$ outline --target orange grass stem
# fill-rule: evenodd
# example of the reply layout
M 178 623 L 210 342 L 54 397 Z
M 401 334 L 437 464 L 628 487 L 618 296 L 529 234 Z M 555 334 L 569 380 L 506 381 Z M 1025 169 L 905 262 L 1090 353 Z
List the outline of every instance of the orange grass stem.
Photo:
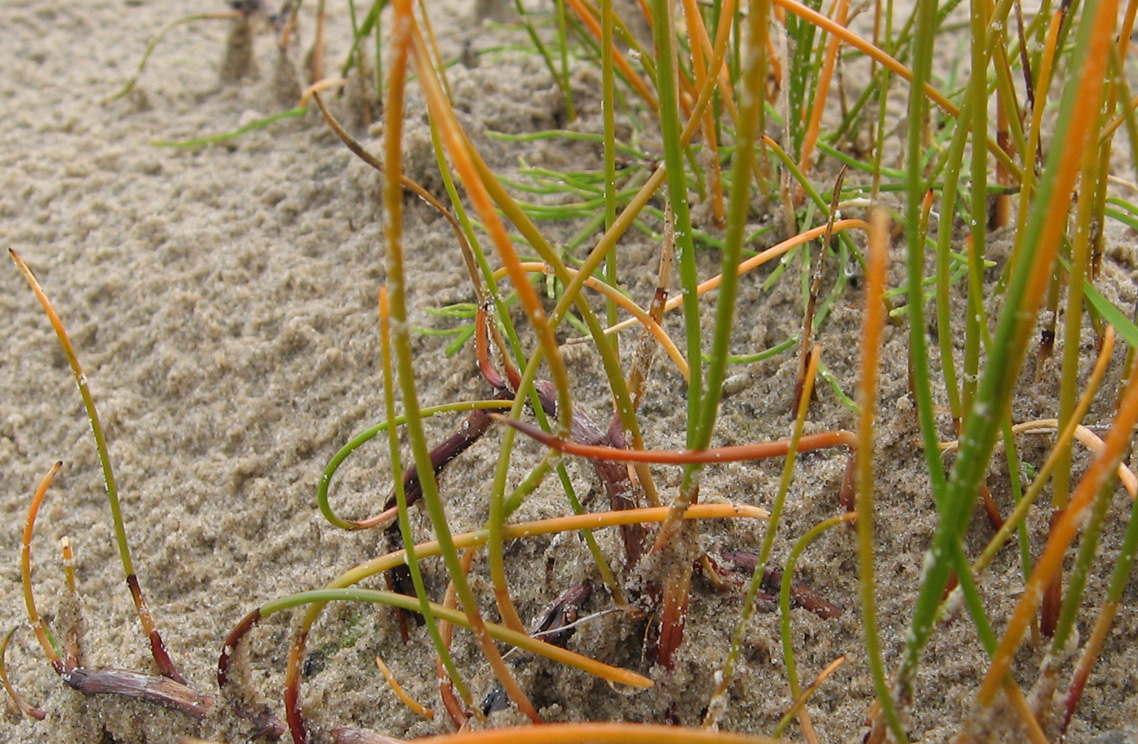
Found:
M 866 302 L 863 314 L 860 373 L 858 388 L 858 439 L 865 444 L 857 452 L 857 487 L 856 496 L 859 578 L 864 646 L 878 702 L 887 721 L 896 716 L 896 705 L 891 697 L 883 659 L 879 634 L 875 593 L 874 538 L 874 424 L 878 386 L 880 347 L 885 317 L 884 297 L 889 244 L 889 218 L 886 209 L 878 207 L 872 211 L 866 263 Z
M 1018 434 L 1053 433 L 1058 431 L 1058 419 L 1051 418 L 1030 421 L 1017 424 L 1012 427 L 1013 433 Z M 1083 425 L 1073 425 L 1073 437 L 1094 454 L 1100 454 L 1105 443 L 1094 431 Z M 1138 477 L 1121 461 L 1117 469 L 1117 474 L 1121 484 L 1129 494 L 1132 500 L 1138 496 Z
M 346 86 L 348 82 L 346 78 L 338 77 L 331 77 L 327 78 L 320 78 L 305 88 L 297 104 L 296 108 L 305 108 L 311 100 L 318 97 L 318 94 L 329 90 Z M 320 107 L 326 118 L 330 115 L 321 103 Z
M 630 450 L 601 445 L 587 445 L 559 438 L 527 423 L 497 414 L 490 414 L 494 419 L 518 430 L 542 444 L 564 453 L 591 459 L 624 462 L 686 465 L 734 462 L 785 456 L 789 451 L 791 440 L 787 439 L 743 445 L 736 445 L 700 450 Z M 856 450 L 858 441 L 856 434 L 843 430 L 835 430 L 802 436 L 798 442 L 797 451 L 802 452 L 841 446 Z
M 377 666 L 387 682 L 401 702 L 418 715 L 429 720 L 433 720 L 434 716 L 434 711 L 424 706 L 410 696 L 398 682 L 394 675 L 385 663 L 380 655 L 376 655 L 375 660 Z
M 603 742 L 614 744 L 775 744 L 776 740 L 765 736 L 644 723 L 584 723 L 550 724 L 539 728 L 519 727 L 460 732 L 453 735 L 430 737 L 413 740 L 413 744 L 581 744 Z
M 436 674 L 443 703 L 457 730 L 461 729 L 466 723 L 469 718 L 465 709 L 455 692 L 455 687 L 447 671 L 442 655 L 436 652 Z M 453 641 L 454 625 L 442 619 L 439 623 L 439 630 L 445 649 L 449 650 Z M 443 606 L 448 609 L 453 609 L 457 607 L 457 598 L 453 581 L 449 581 L 444 596 Z M 474 552 L 469 550 L 463 553 L 462 560 L 463 570 L 468 572 L 474 556 Z
M 831 81 L 836 62 L 840 38 L 836 35 L 830 35 L 823 64 L 815 91 L 813 105 L 811 109 L 803 141 L 799 165 L 800 171 L 806 176 L 811 168 L 814 148 L 819 135 L 821 119 L 825 108 Z M 837 0 L 835 23 L 841 27 L 845 27 L 848 12 L 849 0 Z M 800 203 L 805 195 L 805 187 L 800 184 L 797 189 L 795 201 Z M 839 190 L 835 189 L 835 195 Z
M 635 509 L 569 515 L 549 519 L 504 525 L 503 540 L 511 540 L 540 535 L 617 526 L 628 524 L 662 522 L 667 518 L 669 507 L 660 506 Z M 694 504 L 683 513 L 683 518 L 692 520 L 741 518 L 750 519 L 765 519 L 770 515 L 765 509 L 743 504 L 731 503 L 727 504 Z M 405 559 L 405 550 L 401 549 L 359 564 L 328 584 L 328 589 L 350 586 L 368 577 L 402 564 Z M 483 545 L 488 541 L 489 531 L 485 529 L 453 536 L 455 548 L 461 549 Z M 441 551 L 437 540 L 415 544 L 414 551 L 419 558 L 438 556 Z
M 725 215 L 724 201 L 715 118 L 712 109 L 706 109 L 701 120 L 701 126 L 707 149 L 706 157 L 703 161 L 709 188 L 713 215 L 716 225 L 722 226 Z M 719 70 L 710 70 L 705 68 L 706 62 L 704 55 L 711 51 L 711 46 L 696 0 L 681 0 L 690 40 L 691 69 L 694 79 L 695 91 L 702 90 L 705 85 L 708 75 L 716 76 Z
M 47 491 L 63 464 L 62 461 L 57 461 L 44 476 L 36 490 L 28 510 L 21 542 L 21 576 L 26 609 L 29 621 L 46 656 L 56 672 L 61 673 L 65 670 L 62 660 L 48 639 L 46 626 L 36 607 L 31 582 L 31 545 L 35 523 L 39 510 Z

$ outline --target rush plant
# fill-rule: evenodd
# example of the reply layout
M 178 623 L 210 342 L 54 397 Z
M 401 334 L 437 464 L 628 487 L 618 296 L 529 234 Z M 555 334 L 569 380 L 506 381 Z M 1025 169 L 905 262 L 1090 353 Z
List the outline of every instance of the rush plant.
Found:
M 816 742 L 865 726 L 866 742 L 925 740 L 930 697 L 917 680 L 931 642 L 956 623 L 985 658 L 949 727 L 957 742 L 982 740 L 998 713 L 1011 735 L 1039 744 L 1065 735 L 1119 610 L 1138 543 L 1138 482 L 1127 464 L 1138 410 L 1138 328 L 1108 291 L 1113 227 L 1138 227 L 1138 208 L 1126 200 L 1138 133 L 1126 70 L 1138 0 L 1095 0 L 1025 9 L 1018 0 L 852 4 L 783 0 L 648 1 L 623 11 L 608 0 L 517 6 L 526 54 L 540 55 L 570 119 L 599 107 L 597 126 L 501 137 L 513 147 L 542 138 L 595 148 L 595 170 L 502 169 L 486 161 L 457 112 L 426 4 L 377 0 L 365 10 L 349 2 L 353 36 L 342 71 L 365 71 L 366 50 L 379 49 L 373 108 L 382 110 L 382 145 L 372 152 L 335 119 L 329 95 L 342 81 L 322 74 L 324 2 L 317 3 L 311 87 L 297 110 L 314 103 L 341 142 L 382 176 L 384 283 L 376 288 L 385 418 L 347 443 L 324 470 L 317 503 L 334 529 L 385 529 L 391 550 L 343 571 L 336 579 L 253 607 L 219 646 L 218 686 L 255 735 L 316 741 L 316 726 L 335 742 L 390 741 L 385 736 L 325 718 L 301 690 L 310 636 L 331 602 L 393 607 L 405 640 L 437 658 L 437 701 L 413 701 L 379 658 L 383 678 L 420 714 L 441 703 L 438 742 L 766 741 L 785 733 Z M 134 573 L 101 426 L 75 350 L 30 270 L 13 254 L 51 320 L 76 376 L 98 446 L 126 577 L 161 677 L 86 668 L 37 611 L 29 573 L 32 527 L 54 471 L 44 479 L 29 509 L 22 554 L 28 617 L 46 657 L 65 682 L 83 693 L 111 692 L 151 700 L 200 717 L 214 714 L 216 697 L 188 686 L 168 659 Z M 485 396 L 469 400 L 433 399 L 413 347 L 407 237 L 408 190 L 445 218 L 453 235 L 453 254 L 437 259 L 470 286 L 454 352 L 468 355 Z M 931 505 L 932 525 L 915 582 L 887 591 L 902 596 L 906 617 L 880 623 L 882 477 L 903 459 L 882 437 L 883 419 L 920 453 L 912 490 Z M 653 723 L 593 722 L 591 710 L 541 704 L 519 678 L 506 646 L 634 692 L 653 688 Z M 548 609 L 527 628 L 516 597 L 535 570 L 509 544 L 561 533 L 579 533 L 589 581 L 550 592 Z M 779 613 L 783 709 L 769 720 L 732 714 L 755 703 L 740 694 L 744 668 L 774 664 L 751 650 L 753 618 L 764 597 Z M 295 609 L 280 713 L 252 702 L 266 694 L 238 673 L 250 635 L 268 617 Z M 483 528 L 457 534 L 439 476 L 485 436 L 497 441 L 495 476 L 481 493 Z M 337 468 L 373 439 L 389 450 L 373 517 L 348 519 L 332 506 Z M 861 637 L 816 670 L 796 662 L 794 604 L 825 621 L 853 612 Z M 747 374 L 784 393 L 792 419 L 770 440 L 723 426 L 742 403 L 732 387 Z M 826 597 L 841 584 L 805 586 L 794 574 L 804 550 L 843 523 L 857 528 L 833 539 L 849 557 L 852 606 L 839 608 Z M 404 128 L 413 104 L 426 112 L 445 193 L 431 193 L 405 174 Z M 840 675 L 869 682 L 857 722 L 814 721 L 809 699 Z M 752 348 L 753 296 L 781 291 L 794 302 L 792 330 L 765 348 Z M 808 459 L 841 474 L 820 485 L 825 515 L 806 526 L 788 516 Z M 719 474 L 726 464 L 777 459 L 777 486 L 754 504 Z M 613 661 L 570 639 L 586 622 L 604 622 L 635 639 L 636 650 Z M 453 643 L 455 628 L 469 630 L 496 689 L 480 701 Z M 732 592 L 734 613 L 709 628 L 692 626 L 712 587 Z M 1019 594 L 990 576 L 995 556 L 1015 534 Z M 1045 418 L 1025 417 L 1019 401 L 1052 378 L 1058 391 Z M 533 521 L 517 516 L 537 493 L 564 493 L 562 513 Z M 656 257 L 651 297 L 645 293 L 628 246 L 649 243 Z M 883 406 L 882 364 L 902 383 L 907 419 Z M 541 726 L 476 731 L 507 706 Z M 425 420 L 463 416 L 445 441 L 429 441 Z M 1044 432 L 1050 438 L 1047 456 L 1029 464 L 1021 441 Z M 600 91 L 574 85 L 573 70 L 598 68 Z M 429 535 L 416 529 L 409 511 L 419 503 L 429 516 Z M 595 365 L 588 374 L 567 357 L 583 348 Z M 968 56 L 947 69 L 938 65 L 963 42 Z M 278 16 L 289 34 L 300 11 L 297 3 Z M 1016 662 L 1026 643 L 1042 668 Z M 617 140 L 618 118 L 635 134 L 635 143 Z M 980 500 L 991 528 L 972 522 Z M 702 656 L 687 653 L 694 636 L 703 636 Z M 603 541 L 594 532 L 613 527 L 620 539 Z M 580 496 L 592 487 L 604 505 Z M 671 419 L 645 410 L 679 410 Z

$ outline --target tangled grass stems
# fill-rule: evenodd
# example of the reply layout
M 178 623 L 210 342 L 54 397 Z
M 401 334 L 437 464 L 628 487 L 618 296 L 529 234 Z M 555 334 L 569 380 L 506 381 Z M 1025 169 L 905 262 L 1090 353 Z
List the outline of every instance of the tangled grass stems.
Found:
M 231 682 L 231 663 L 248 633 L 265 618 L 279 611 L 303 605 L 310 605 L 290 643 L 285 696 L 288 721 L 295 740 L 298 729 L 303 737 L 307 732 L 299 706 L 299 681 L 305 647 L 313 625 L 328 602 L 340 600 L 376 602 L 418 612 L 418 599 L 394 593 L 352 588 L 362 580 L 404 563 L 409 552 L 406 548 L 366 562 L 343 574 L 323 589 L 299 593 L 268 602 L 249 613 L 229 634 L 219 660 L 217 676 L 219 687 L 226 688 Z M 603 513 L 593 513 L 507 525 L 503 529 L 503 540 L 523 539 L 539 535 L 646 522 L 663 522 L 671 513 L 665 506 Z M 493 636 L 561 661 L 574 660 L 574 665 L 622 683 L 649 687 L 652 681 L 564 651 L 543 641 L 495 624 L 485 626 Z M 448 546 L 438 539 L 412 546 L 416 560 L 487 544 L 491 538 L 490 529 L 452 536 Z M 738 504 L 706 504 L 692 506 L 683 516 L 688 519 L 733 518 L 765 519 L 768 515 L 765 510 Z M 429 607 L 432 614 L 451 623 L 474 629 L 468 614 L 432 603 Z
M 1078 528 L 1086 518 L 1093 499 L 1110 481 L 1121 459 L 1122 453 L 1127 446 L 1138 418 L 1138 375 L 1131 374 L 1117 416 L 1105 440 L 1102 450 L 1089 466 L 1071 499 L 1070 505 L 1052 529 L 1047 544 L 1005 632 L 999 648 L 977 694 L 977 704 L 981 709 L 992 704 L 997 690 L 1009 670 L 1014 652 L 1021 642 L 1023 633 L 1042 600 L 1044 588 L 1061 568 L 1063 557 Z
M 531 652 L 539 654 L 559 663 L 592 673 L 616 684 L 640 688 L 649 688 L 654 684 L 651 680 L 637 673 L 615 668 L 541 641 L 523 632 L 519 632 L 495 623 L 485 622 L 486 632 L 493 638 Z M 349 601 L 382 604 L 416 612 L 421 611 L 417 598 L 394 592 L 357 588 L 328 588 L 298 593 L 266 603 L 258 609 L 258 620 L 266 618 L 280 611 L 304 605 L 318 603 L 322 606 L 334 601 Z M 432 615 L 463 628 L 472 629 L 473 622 L 467 613 L 431 603 L 430 610 Z
M 411 30 L 415 37 L 415 62 L 432 117 L 483 222 L 487 227 L 500 257 L 508 270 L 523 307 L 539 339 L 540 346 L 548 363 L 557 397 L 558 432 L 566 435 L 572 427 L 572 407 L 569 394 L 568 375 L 551 327 L 532 287 L 525 279 L 525 273 L 508 237 L 503 224 L 493 208 L 490 197 L 476 173 L 465 138 L 461 133 L 453 111 L 442 96 L 432 71 L 426 63 L 421 37 Z M 505 582 L 501 543 L 501 526 L 504 521 L 504 488 L 495 487 L 490 507 L 491 542 L 488 553 L 499 611 L 509 628 L 524 633 L 524 626 L 513 607 Z M 474 619 L 476 632 L 487 656 L 510 697 L 536 723 L 540 718 L 510 674 L 487 637 L 482 636 L 477 629 L 479 620 Z M 447 565 L 456 583 L 456 589 L 466 611 L 478 615 L 474 598 L 462 576 L 454 576 L 455 567 Z M 412 373 L 409 350 L 401 361 L 400 380 Z M 398 158 L 398 134 L 389 134 L 396 141 L 388 146 L 390 154 Z M 445 521 L 440 504 L 437 514 L 432 506 L 432 518 Z M 504 471 L 501 465 L 495 483 L 504 483 Z M 426 461 L 417 457 L 417 465 L 422 473 Z M 525 397 L 519 392 L 515 405 L 515 410 Z M 403 381 L 405 398 L 410 390 Z M 457 558 L 448 556 L 448 565 Z
M 943 556 L 958 554 L 961 534 L 993 447 L 996 429 L 990 424 L 1007 414 L 1012 392 L 1007 370 L 1018 370 L 1026 347 L 1028 333 L 1050 274 L 1062 230 L 1062 206 L 1073 185 L 1078 167 L 1078 160 L 1054 148 L 1048 159 L 1037 197 L 1047 208 L 1037 210 L 1029 220 L 1011 266 L 1012 271 L 1005 302 L 991 346 L 992 355 L 982 373 L 975 401 L 963 424 L 962 447 L 944 493 L 938 502 L 943 511 L 930 552 L 933 559 L 924 577 L 906 651 L 895 683 L 899 699 L 906 705 L 911 698 L 911 683 L 920 650 L 929 637 L 938 599 L 947 583 L 950 563 Z M 1114 3 L 1108 2 L 1087 7 L 1093 21 L 1081 24 L 1076 56 L 1076 75 L 1064 92 L 1065 110 L 1057 125 L 1057 141 L 1084 142 L 1090 130 L 1090 121 L 1102 90 L 1105 53 L 1089 46 L 1091 38 L 1100 38 L 1113 18 Z M 920 297 L 915 295 L 922 269 L 922 242 L 917 225 L 920 174 L 914 147 L 910 155 L 909 235 L 911 308 L 919 314 Z M 916 384 L 927 456 L 936 440 L 926 378 Z M 989 672 L 980 703 L 989 705 L 997 688 L 1003 684 L 1003 675 Z M 911 349 L 924 349 L 918 316 L 912 319 Z M 993 660 L 991 669 L 1007 668 L 1006 648 Z M 922 102 L 911 95 L 913 120 L 921 120 Z M 895 738 L 907 740 L 896 717 L 889 722 Z M 941 482 L 937 465 L 930 462 L 929 471 L 936 487 Z M 986 618 L 976 615 L 970 603 L 970 610 L 978 627 L 986 623 Z M 910 134 L 910 145 L 920 144 L 916 134 Z M 918 82 L 927 74 L 927 67 L 918 71 Z M 914 370 L 924 361 L 923 357 L 914 360 Z

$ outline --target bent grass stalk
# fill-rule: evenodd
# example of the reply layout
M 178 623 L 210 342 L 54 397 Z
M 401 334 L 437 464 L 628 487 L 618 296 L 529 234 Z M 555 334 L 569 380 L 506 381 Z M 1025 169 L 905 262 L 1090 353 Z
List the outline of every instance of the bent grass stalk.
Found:
M 141 627 L 149 642 L 152 656 L 161 675 L 184 685 L 186 681 L 179 673 L 166 650 L 165 645 L 154 621 L 133 566 L 120 506 L 117 487 L 103 430 L 88 383 L 87 377 L 80 364 L 73 345 L 62 323 L 51 302 L 31 271 L 16 252 L 9 247 L 9 253 L 39 300 L 59 340 L 70 365 L 85 408 L 101 465 L 120 560 Z
M 857 228 L 868 233 L 869 224 L 861 219 L 850 218 L 836 221 L 831 225 L 823 225 L 807 230 L 739 263 L 733 271 L 736 277 L 748 272 L 775 258 L 779 257 L 797 247 L 825 235 L 828 231 L 835 234 L 850 228 Z M 699 284 L 694 292 L 699 296 L 720 287 L 723 281 L 723 274 L 719 274 Z M 637 320 L 633 317 L 605 330 L 606 333 L 614 333 L 636 324 Z M 665 311 L 671 311 L 682 304 L 682 298 L 672 297 L 665 303 Z
M 393 418 L 371 427 L 356 435 L 335 454 L 323 471 L 317 490 L 317 499 L 318 507 L 325 518 L 332 525 L 345 530 L 359 530 L 384 525 L 394 517 L 387 511 L 362 520 L 351 520 L 339 516 L 332 507 L 329 495 L 333 479 L 340 466 L 362 445 L 394 426 L 402 426 L 406 421 L 406 415 L 398 415 Z M 498 400 L 481 400 L 457 402 L 427 407 L 420 410 L 421 418 L 425 419 L 442 414 L 480 410 L 501 410 L 509 408 L 509 402 Z M 392 465 L 393 472 L 398 472 L 397 468 Z
M 131 92 L 144 71 L 149 58 L 158 44 L 167 33 L 177 26 L 201 20 L 234 20 L 239 19 L 243 16 L 238 10 L 223 12 L 212 12 L 188 15 L 171 20 L 161 27 L 148 42 L 145 50 L 140 60 L 135 73 L 119 91 L 110 97 L 107 101 L 113 101 L 123 97 Z
M 512 419 L 496 414 L 491 414 L 495 419 L 524 433 L 542 444 L 566 453 L 592 459 L 620 462 L 667 464 L 677 465 L 727 463 L 784 456 L 790 451 L 791 443 L 789 439 L 743 445 L 734 445 L 698 450 L 630 450 L 601 445 L 589 445 L 561 439 L 519 420 Z M 801 436 L 796 446 L 798 452 L 802 452 L 841 446 L 854 450 L 857 446 L 857 436 L 850 431 L 836 430 Z
M 533 298 L 533 291 L 524 280 L 524 274 L 498 218 L 484 197 L 490 197 L 560 276 L 564 276 L 564 267 L 557 254 L 492 174 L 454 119 L 454 113 L 440 97 L 427 72 L 423 70 L 420 75 L 428 101 L 433 101 L 433 118 L 464 182 L 472 195 L 485 223 L 494 226 L 496 244 L 511 273 L 511 280 L 519 292 Z M 574 302 L 593 335 L 601 356 L 622 424 L 631 433 L 634 447 L 640 442 L 639 428 L 616 356 L 603 338 L 600 325 L 584 300 L 566 277 L 561 280 L 568 286 L 557 311 L 546 322 L 544 312 L 535 304 L 529 307 L 531 321 L 537 323 L 540 343 L 519 383 L 515 411 L 519 410 L 524 392 L 531 387 L 540 360 L 551 353 L 550 363 L 558 398 L 559 427 L 565 432 L 571 419 L 564 367 L 552 335 L 569 302 Z M 491 526 L 500 522 L 503 515 L 500 506 L 504 498 L 504 463 L 496 476 L 491 505 Z M 497 549 L 491 546 L 491 569 L 496 574 L 495 587 L 500 596 L 505 596 Z M 508 602 L 500 610 L 520 629 L 522 625 Z M 502 448 L 501 463 L 509 457 L 512 441 L 508 433 Z
M 805 711 L 805 705 L 813 694 L 818 691 L 823 683 L 846 662 L 846 656 L 840 656 L 824 668 L 818 675 L 796 698 L 788 710 L 774 730 L 774 738 L 778 739 L 786 728 L 796 715 L 803 721 L 810 721 Z M 817 739 L 808 737 L 808 741 L 812 744 L 817 744 Z M 807 725 L 803 725 L 804 732 Z
M 18 693 L 10 682 L 7 674 L 6 653 L 18 625 L 9 630 L 0 642 L 0 681 L 8 695 L 20 711 L 27 716 L 37 720 L 44 720 L 48 716 L 45 711 L 30 704 Z
M 672 360 L 680 374 L 687 380 L 690 375 L 690 368 L 687 360 L 661 325 L 646 311 L 615 287 L 593 276 L 588 276 L 583 285 L 598 292 L 609 299 L 615 306 L 625 310 L 644 326 L 658 342 Z M 543 263 L 525 262 L 521 265 L 526 272 L 554 275 L 554 269 Z M 567 266 L 565 270 L 570 277 L 576 277 L 580 272 Z M 500 269 L 495 274 L 495 280 L 505 275 L 505 269 Z
M 62 461 L 57 461 L 45 475 L 36 490 L 29 507 L 22 538 L 20 568 L 25 604 L 29 621 L 46 657 L 57 673 L 63 672 L 65 668 L 53 638 L 37 608 L 34 597 L 31 579 L 31 545 L 35 522 L 44 498 L 56 475 L 62 467 Z

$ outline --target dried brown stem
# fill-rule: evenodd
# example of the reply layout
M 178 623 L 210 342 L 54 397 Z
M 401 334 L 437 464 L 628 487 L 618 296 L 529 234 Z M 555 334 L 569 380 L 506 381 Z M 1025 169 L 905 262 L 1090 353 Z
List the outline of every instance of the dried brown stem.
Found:
M 209 715 L 216 698 L 166 677 L 142 674 L 125 670 L 110 669 L 104 670 L 93 670 L 78 668 L 61 672 L 59 676 L 69 687 L 89 696 L 110 694 L 148 701 L 202 720 Z

